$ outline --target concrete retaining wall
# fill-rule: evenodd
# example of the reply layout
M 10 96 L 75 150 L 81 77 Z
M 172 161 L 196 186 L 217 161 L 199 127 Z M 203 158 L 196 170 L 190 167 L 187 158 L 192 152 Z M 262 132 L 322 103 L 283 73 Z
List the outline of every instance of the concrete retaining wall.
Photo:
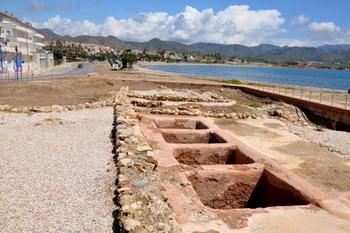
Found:
M 317 116 L 331 120 L 335 123 L 335 128 L 337 128 L 336 125 L 341 125 L 341 123 L 350 126 L 350 109 L 345 109 L 343 105 L 336 104 L 330 105 L 332 104 L 327 102 L 319 103 L 319 100 L 312 99 L 310 100 L 302 99 L 297 97 L 293 97 L 289 95 L 284 95 L 276 93 L 273 93 L 245 86 L 238 87 L 245 92 L 251 94 L 270 98 L 276 100 L 280 100 L 289 104 L 294 105 L 302 109 L 308 110 Z

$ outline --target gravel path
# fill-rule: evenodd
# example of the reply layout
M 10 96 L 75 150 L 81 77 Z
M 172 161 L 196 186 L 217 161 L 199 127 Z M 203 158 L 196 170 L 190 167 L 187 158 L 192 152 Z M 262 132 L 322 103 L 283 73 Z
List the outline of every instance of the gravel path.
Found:
M 31 115 L 0 112 L 0 232 L 112 232 L 113 219 L 112 214 L 115 209 L 113 202 L 113 189 L 116 176 L 115 166 L 113 162 L 112 145 L 109 138 L 113 125 L 113 107 L 108 108 L 88 109 L 58 113 L 38 113 Z M 42 120 L 42 125 L 36 124 Z
M 296 134 L 301 135 L 309 139 L 314 142 L 330 148 L 333 150 L 339 151 L 341 153 L 350 156 L 350 133 L 348 132 L 331 130 L 327 129 L 323 129 L 322 131 L 317 131 L 313 128 L 296 126 L 297 125 L 291 124 L 289 122 L 288 126 L 290 131 Z

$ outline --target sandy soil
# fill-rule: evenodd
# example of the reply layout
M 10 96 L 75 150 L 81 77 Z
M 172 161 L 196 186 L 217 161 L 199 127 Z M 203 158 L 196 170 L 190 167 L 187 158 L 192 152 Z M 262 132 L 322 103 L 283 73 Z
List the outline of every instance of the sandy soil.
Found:
M 247 120 L 217 119 L 215 123 L 242 140 L 242 141 L 279 162 L 315 186 L 326 192 L 338 191 L 350 191 L 350 159 L 349 155 L 337 152 L 328 147 L 322 146 L 310 140 L 290 132 L 285 122 L 275 119 Z M 91 74 L 73 77 L 58 78 L 16 82 L 6 82 L 0 83 L 0 105 L 8 104 L 13 107 L 59 105 L 69 105 L 90 102 L 112 98 L 121 86 L 129 86 L 131 91 L 141 91 L 160 90 L 159 86 L 147 80 L 163 80 L 180 81 L 205 82 L 192 76 L 150 70 L 145 68 L 143 63 L 135 65 L 135 70 L 125 71 L 111 71 L 108 64 L 95 63 Z M 255 102 L 261 105 L 273 104 L 278 105 L 279 103 L 245 94 L 233 89 L 225 89 L 204 87 L 200 89 L 193 87 L 191 91 L 199 92 L 212 91 L 225 97 L 236 101 L 237 105 L 225 106 L 201 106 L 200 111 L 225 112 L 236 112 L 254 114 L 258 116 L 267 116 L 267 111 L 259 111 L 246 106 Z M 182 88 L 171 88 L 177 92 Z M 316 127 L 309 126 L 311 131 Z

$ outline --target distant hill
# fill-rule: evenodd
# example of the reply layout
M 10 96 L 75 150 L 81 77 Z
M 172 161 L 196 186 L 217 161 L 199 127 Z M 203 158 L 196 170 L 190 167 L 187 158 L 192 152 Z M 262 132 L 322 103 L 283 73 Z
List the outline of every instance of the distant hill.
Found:
M 78 42 L 76 43 L 96 44 L 101 45 L 108 46 L 117 50 L 132 49 L 132 46 L 129 45 L 124 42 L 113 36 L 101 37 L 103 36 L 91 36 L 85 35 L 73 37 L 69 36 L 63 36 L 63 37 L 53 32 L 52 30 L 48 29 L 38 29 L 37 32 L 44 35 L 46 41 L 56 40 L 67 41 Z
M 319 60 L 323 62 L 335 63 L 338 62 L 350 62 L 350 50 L 338 50 L 340 51 L 335 51 L 327 53 L 319 57 Z
M 72 41 L 80 43 L 91 44 L 96 44 L 101 45 L 108 46 L 117 50 L 132 49 L 133 47 L 124 42 L 113 36 L 104 37 L 100 36 L 90 36 L 85 35 L 81 36 L 77 36 L 69 39 Z
M 343 44 L 335 45 L 331 45 L 325 44 L 327 45 L 317 47 L 323 50 L 328 53 L 329 52 L 331 52 L 341 50 L 350 50 L 350 44 Z
M 259 53 L 264 53 L 271 50 L 276 49 L 281 47 L 269 44 L 262 44 L 260 45 L 251 47 L 251 49 L 255 51 L 256 53 L 261 54 Z
M 316 47 L 291 47 L 287 46 L 281 47 L 269 44 L 263 44 L 256 46 L 249 47 L 244 45 L 234 44 L 228 45 L 212 43 L 197 43 L 188 45 L 172 41 L 163 41 L 157 38 L 155 38 L 147 42 L 141 42 L 123 41 L 113 36 L 101 37 L 103 36 L 89 36 L 85 35 L 73 37 L 69 36 L 63 37 L 46 28 L 37 30 L 40 33 L 44 35 L 46 41 L 54 40 L 71 41 L 82 43 L 104 45 L 115 49 L 121 51 L 125 49 L 137 49 L 142 51 L 145 49 L 149 51 L 155 51 L 162 49 L 180 54 L 183 53 L 219 53 L 222 55 L 241 58 L 248 58 L 248 57 L 274 61 L 299 61 L 303 62 L 310 61 L 316 61 L 333 63 L 336 62 L 350 62 L 350 44 L 331 45 L 327 45 Z
M 183 44 L 178 42 L 168 41 L 163 41 L 157 38 L 155 38 L 147 42 L 132 42 L 130 41 L 124 42 L 135 48 L 141 50 L 147 49 L 149 51 L 156 51 L 160 49 L 163 49 L 167 51 L 171 51 L 177 53 L 204 53 L 205 51 L 195 47 Z
M 248 58 L 248 57 L 261 59 L 275 61 L 298 61 L 303 62 L 312 61 L 316 61 L 332 63 L 337 62 L 350 62 L 350 45 L 328 45 L 317 47 L 291 47 L 287 46 L 281 47 L 273 45 L 267 44 L 262 44 L 258 46 L 249 47 L 247 46 L 235 44 L 229 45 L 218 44 L 212 43 L 198 43 L 190 45 L 211 53 L 219 53 L 223 55 L 236 57 L 243 58 Z
M 198 43 L 194 44 L 191 44 L 191 46 L 196 47 L 200 49 L 209 53 L 219 53 L 223 55 L 233 56 L 238 57 L 251 56 L 255 55 L 254 51 L 252 51 L 249 47 L 242 45 L 234 44 L 230 45 L 226 45 L 213 43 Z
M 316 61 L 320 59 L 318 58 L 326 53 L 321 49 L 320 49 L 313 47 L 291 47 L 285 46 L 283 47 L 279 47 L 265 52 L 257 55 L 254 57 L 267 60 L 288 61 L 300 61 L 304 62 L 309 61 Z
M 45 39 L 45 41 L 57 40 L 57 39 L 61 38 L 61 36 L 55 33 L 51 30 L 46 28 L 42 29 L 37 29 L 37 32 L 40 34 L 44 35 Z
M 204 51 L 211 53 L 219 53 L 223 55 L 238 57 L 250 57 L 255 56 L 261 53 L 271 50 L 275 48 L 279 48 L 278 46 L 263 44 L 258 46 L 250 47 L 242 45 L 236 44 L 227 45 L 211 43 L 197 43 L 195 44 L 191 44 L 191 46 L 196 47 Z

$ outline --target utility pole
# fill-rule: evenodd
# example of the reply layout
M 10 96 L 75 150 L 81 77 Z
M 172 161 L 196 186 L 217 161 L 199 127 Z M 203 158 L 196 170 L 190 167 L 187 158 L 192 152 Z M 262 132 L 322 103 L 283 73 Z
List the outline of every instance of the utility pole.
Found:
M 3 73 L 3 57 L 2 50 L 2 46 L 0 43 L 0 73 Z
M 2 46 L 0 43 L 0 73 L 1 79 L 0 80 L 2 83 L 2 74 L 4 70 L 3 69 L 3 57 L 2 50 Z
M 27 75 L 30 71 L 30 66 L 29 61 L 30 63 L 29 47 L 29 33 L 27 28 L 27 58 L 28 68 Z M 32 40 L 33 42 L 33 39 Z
M 19 68 L 18 61 L 18 48 L 16 44 L 15 49 L 16 54 L 15 59 L 15 80 L 17 81 L 19 80 L 18 73 L 19 75 L 18 70 L 18 66 Z
M 15 55 L 15 60 L 16 80 L 19 81 L 19 71 L 22 71 L 22 60 L 21 54 L 22 53 L 18 52 L 18 48 L 19 47 L 15 46 L 16 56 Z M 22 72 L 21 73 L 21 81 L 22 79 Z

